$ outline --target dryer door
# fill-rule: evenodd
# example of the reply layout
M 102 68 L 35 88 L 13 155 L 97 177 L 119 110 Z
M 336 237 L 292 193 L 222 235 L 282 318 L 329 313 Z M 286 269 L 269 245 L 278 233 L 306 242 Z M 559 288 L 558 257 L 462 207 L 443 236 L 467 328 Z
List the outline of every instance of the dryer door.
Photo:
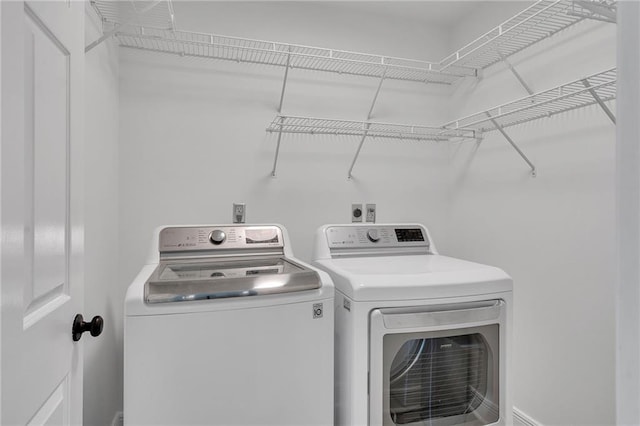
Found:
M 501 329 L 506 317 L 504 302 L 499 300 L 491 301 L 406 308 L 380 309 L 372 311 L 370 321 L 371 344 L 370 349 L 370 424 L 391 425 L 426 425 L 443 426 L 456 425 L 477 426 L 500 424 L 504 421 L 501 408 L 501 360 Z

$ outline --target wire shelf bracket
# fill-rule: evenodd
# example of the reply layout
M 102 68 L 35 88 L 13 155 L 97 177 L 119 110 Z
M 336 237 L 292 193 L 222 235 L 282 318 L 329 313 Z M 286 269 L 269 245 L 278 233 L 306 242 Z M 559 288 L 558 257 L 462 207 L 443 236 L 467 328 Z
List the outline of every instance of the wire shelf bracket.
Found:
M 601 0 L 574 0 L 572 7 L 568 12 L 569 14 L 573 16 L 601 21 L 611 23 L 616 23 L 617 21 L 616 17 L 617 3 L 616 1 Z
M 379 94 L 386 75 L 386 69 L 381 76 L 379 83 L 366 118 L 367 123 L 366 125 L 359 144 L 349 169 L 347 175 L 348 179 L 352 179 L 352 172 L 360 153 L 363 146 L 369 130 L 370 126 L 369 120 L 370 120 Z
M 175 30 L 175 17 L 171 0 L 129 0 L 125 1 L 99 0 L 90 0 L 91 5 L 101 20 L 103 33 L 99 38 L 85 47 L 85 54 L 107 39 L 115 35 L 124 28 L 131 25 L 146 26 L 155 26 L 173 31 Z
M 536 177 L 537 174 L 535 166 L 515 143 L 509 135 L 505 131 L 502 126 L 495 121 L 488 111 L 486 113 L 490 120 L 494 125 L 495 127 L 518 153 L 529 166 L 531 169 L 531 173 L 532 177 Z
M 587 88 L 594 99 L 609 118 L 613 122 L 614 126 L 616 124 L 616 120 L 615 116 L 603 101 L 598 94 L 592 87 L 587 79 L 583 79 L 582 82 L 586 89 Z
M 517 72 L 515 68 L 506 57 L 498 52 L 499 56 L 500 55 L 502 60 L 507 66 L 511 72 L 516 78 L 517 80 L 523 87 L 529 95 L 533 95 L 535 93 L 534 92 L 530 87 L 524 80 L 521 75 Z
M 280 100 L 277 112 L 281 114 L 282 110 L 283 104 L 286 86 L 288 77 L 288 73 L 290 68 L 290 61 L 291 57 L 290 52 L 287 56 L 287 60 L 284 75 L 283 84 L 281 92 Z

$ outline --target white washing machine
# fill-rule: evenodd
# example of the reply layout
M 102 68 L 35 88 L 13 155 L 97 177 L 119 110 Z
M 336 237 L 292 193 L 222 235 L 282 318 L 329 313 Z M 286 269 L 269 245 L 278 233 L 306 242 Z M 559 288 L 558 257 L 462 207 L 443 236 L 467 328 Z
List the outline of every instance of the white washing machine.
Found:
M 156 234 L 149 260 L 129 288 L 126 296 L 124 347 L 124 424 L 129 425 L 328 425 L 333 424 L 334 289 L 329 276 L 293 258 L 285 228 L 278 225 L 229 225 L 165 227 Z
M 416 224 L 351 224 L 347 225 L 325 225 L 317 231 L 312 263 L 330 274 L 336 287 L 336 425 L 429 425 L 437 426 L 460 425 L 512 425 L 512 413 L 509 380 L 512 290 L 512 280 L 506 273 L 497 268 L 439 255 L 424 226 Z

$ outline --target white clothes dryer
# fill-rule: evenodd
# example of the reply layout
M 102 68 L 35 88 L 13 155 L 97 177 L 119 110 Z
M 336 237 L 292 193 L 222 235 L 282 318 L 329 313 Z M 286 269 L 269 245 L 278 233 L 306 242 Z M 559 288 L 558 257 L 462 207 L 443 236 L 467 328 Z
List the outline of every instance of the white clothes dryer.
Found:
M 425 227 L 418 224 L 350 224 L 323 226 L 317 231 L 312 264 L 328 272 L 336 287 L 336 377 L 336 425 L 431 425 L 438 426 L 461 425 L 512 425 L 512 405 L 509 386 L 512 295 L 512 280 L 506 273 L 497 268 L 439 255 Z
M 329 425 L 333 423 L 334 288 L 329 276 L 293 258 L 286 229 L 279 225 L 228 225 L 224 226 L 183 226 L 162 228 L 155 236 L 149 260 L 128 289 L 125 304 L 124 359 L 124 424 L 131 425 Z

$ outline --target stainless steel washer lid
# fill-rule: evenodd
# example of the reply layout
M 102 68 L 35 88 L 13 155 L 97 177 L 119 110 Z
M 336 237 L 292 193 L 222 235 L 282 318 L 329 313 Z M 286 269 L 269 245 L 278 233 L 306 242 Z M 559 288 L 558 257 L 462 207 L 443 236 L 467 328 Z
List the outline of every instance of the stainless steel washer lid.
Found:
M 145 302 L 150 304 L 201 300 L 288 293 L 316 289 L 321 286 L 321 280 L 317 272 L 306 268 L 282 256 L 273 257 L 251 257 L 251 259 L 197 260 L 186 260 L 161 262 L 149 279 L 145 284 Z

